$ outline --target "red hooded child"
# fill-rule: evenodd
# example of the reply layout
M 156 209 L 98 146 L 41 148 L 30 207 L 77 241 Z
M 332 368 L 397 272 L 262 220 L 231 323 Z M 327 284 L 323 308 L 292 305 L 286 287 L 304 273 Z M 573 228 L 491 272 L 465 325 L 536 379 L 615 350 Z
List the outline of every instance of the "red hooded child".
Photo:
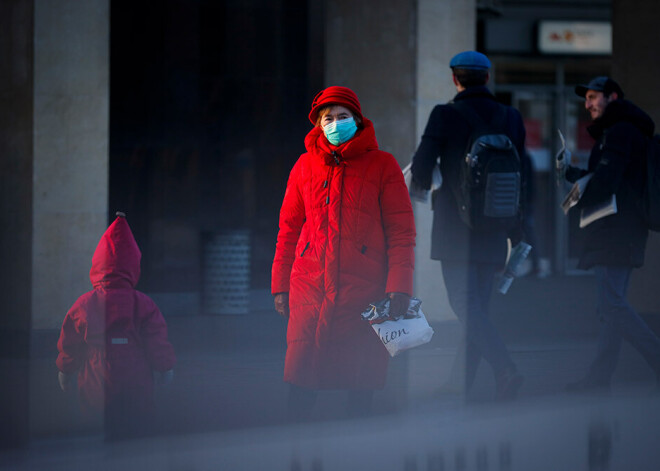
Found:
M 173 346 L 168 340 L 166 323 L 162 314 L 152 299 L 134 288 L 139 280 L 141 253 L 123 213 L 117 213 L 117 217 L 104 233 L 93 255 L 90 277 L 94 289 L 81 296 L 68 311 L 63 323 L 58 343 L 59 354 L 56 363 L 60 372 L 60 382 L 63 389 L 67 389 L 67 378 L 77 375 L 80 400 L 83 412 L 94 414 L 105 412 L 108 421 L 108 414 L 147 414 L 153 409 L 154 372 L 159 372 L 165 377 L 171 377 L 175 361 Z

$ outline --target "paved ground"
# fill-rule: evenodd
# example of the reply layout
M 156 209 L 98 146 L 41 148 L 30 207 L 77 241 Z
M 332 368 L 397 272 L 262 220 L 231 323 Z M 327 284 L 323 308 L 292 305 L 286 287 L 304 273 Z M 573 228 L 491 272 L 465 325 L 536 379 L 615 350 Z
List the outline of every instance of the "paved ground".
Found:
M 439 391 L 449 375 L 461 329 L 456 322 L 436 323 L 433 342 L 392 360 L 387 389 L 376 394 L 377 417 L 357 422 L 342 421 L 344 395 L 333 393 L 322 394 L 315 422 L 299 427 L 287 425 L 284 420 L 285 385 L 281 381 L 285 344 L 285 324 L 270 308 L 241 316 L 193 316 L 168 319 L 171 339 L 178 353 L 175 383 L 158 391 L 159 434 L 149 439 L 106 444 L 100 434 L 80 426 L 73 399 L 60 394 L 55 381 L 56 372 L 49 348 L 41 348 L 31 365 L 32 417 L 40 417 L 38 429 L 28 449 L 0 454 L 0 469 L 160 469 L 183 470 L 212 469 L 400 469 L 404 470 L 475 469 L 660 469 L 659 452 L 650 437 L 657 436 L 660 400 L 650 394 L 653 376 L 639 355 L 626 345 L 610 396 L 571 397 L 563 392 L 564 384 L 583 375 L 595 348 L 594 280 L 589 276 L 518 279 L 508 295 L 493 297 L 493 318 L 526 380 L 518 401 L 507 405 L 492 403 L 493 381 L 488 367 L 481 367 L 469 405 L 457 395 Z M 40 342 L 48 346 L 53 333 L 41 333 Z

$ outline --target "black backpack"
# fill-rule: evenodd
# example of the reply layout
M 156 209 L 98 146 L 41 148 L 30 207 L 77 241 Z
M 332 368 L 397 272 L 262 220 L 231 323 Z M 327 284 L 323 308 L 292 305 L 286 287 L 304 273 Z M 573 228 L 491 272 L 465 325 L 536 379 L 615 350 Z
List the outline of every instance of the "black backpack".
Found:
M 457 200 L 460 217 L 471 229 L 477 231 L 508 230 L 513 228 L 520 222 L 521 196 L 521 160 L 516 148 L 509 137 L 505 134 L 506 126 L 507 107 L 499 105 L 491 123 L 486 123 L 473 108 L 466 104 L 459 102 L 452 105 L 470 124 L 471 132 L 461 164 L 460 181 L 454 188 L 454 193 Z
M 647 177 L 642 199 L 641 204 L 643 215 L 649 229 L 653 231 L 660 232 L 660 135 L 656 134 L 652 138 L 648 139 L 646 157 L 646 167 Z

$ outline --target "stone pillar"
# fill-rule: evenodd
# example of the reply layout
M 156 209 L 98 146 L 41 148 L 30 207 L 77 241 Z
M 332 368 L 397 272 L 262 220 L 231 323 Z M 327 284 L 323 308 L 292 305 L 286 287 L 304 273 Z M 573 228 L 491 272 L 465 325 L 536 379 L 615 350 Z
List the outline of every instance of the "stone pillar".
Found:
M 363 114 L 374 123 L 379 148 L 393 154 L 402 168 L 408 164 L 414 150 L 415 100 L 415 82 L 416 16 L 415 3 L 396 0 L 384 0 L 377 2 L 356 2 L 352 0 L 326 0 L 325 5 L 325 86 L 342 85 L 354 89 L 360 100 Z M 408 365 L 407 354 L 402 354 L 390 363 L 386 393 L 380 396 L 383 403 L 378 405 L 380 410 L 396 409 L 402 407 L 407 402 L 408 386 Z
M 402 167 L 408 164 L 412 155 L 415 117 L 414 97 L 415 89 L 415 59 L 416 37 L 415 28 L 416 14 L 414 2 L 402 2 L 398 0 L 385 0 L 377 2 L 357 2 L 350 0 L 328 0 L 325 5 L 325 86 L 340 85 L 353 89 L 359 97 L 364 115 L 373 122 L 380 149 L 392 153 Z
M 613 78 L 618 81 L 626 93 L 626 97 L 646 111 L 656 123 L 656 133 L 660 128 L 660 95 L 657 84 L 657 78 L 660 74 L 660 64 L 655 46 L 659 40 L 658 23 L 660 19 L 660 11 L 655 0 L 612 0 L 613 42 Z M 660 294 L 657 289 L 657 281 L 660 277 L 660 233 L 650 233 L 646 253 L 645 264 L 642 269 L 634 270 L 630 288 L 630 301 L 640 313 L 660 314 Z
M 33 141 L 32 276 L 32 326 L 36 329 L 58 328 L 67 310 L 78 296 L 92 288 L 88 276 L 93 252 L 108 222 L 109 63 L 109 0 L 58 0 L 36 0 L 34 4 L 34 120 L 32 124 Z
M 2 265 L 0 272 L 0 304 L 2 308 L 0 319 L 0 368 L 3 372 L 3 399 L 0 403 L 0 449 L 26 445 L 28 437 L 28 368 L 31 298 L 32 180 L 33 66 L 33 0 L 7 0 L 0 3 L 0 64 L 0 163 L 0 258 Z
M 451 57 L 462 50 L 474 48 L 476 41 L 476 6 L 474 0 L 420 0 L 413 2 L 386 0 L 379 2 L 356 2 L 349 0 L 327 0 L 325 4 L 325 85 L 342 85 L 350 87 L 358 94 L 365 116 L 373 121 L 380 148 L 394 154 L 402 168 L 408 164 L 417 146 L 432 107 L 437 103 L 449 101 L 455 93 L 448 64 Z M 430 260 L 430 235 L 431 213 L 429 205 L 416 204 L 417 245 L 416 254 L 415 294 L 422 299 L 425 310 L 431 320 L 451 319 L 455 317 L 448 305 L 439 263 Z M 386 397 L 390 403 L 378 407 L 399 407 L 407 401 L 409 390 L 414 391 L 416 387 L 409 374 L 408 356 L 404 354 L 392 361 L 389 374 Z
M 416 83 L 415 148 L 419 142 L 432 109 L 436 104 L 448 102 L 456 93 L 449 67 L 449 61 L 455 54 L 464 50 L 474 49 L 476 44 L 476 5 L 474 0 L 417 0 L 417 54 L 415 75 Z M 440 262 L 430 260 L 430 241 L 432 214 L 430 203 L 414 202 L 416 220 L 417 238 L 415 282 L 416 295 L 422 299 L 425 313 L 431 320 L 444 320 L 456 318 L 448 303 L 441 272 Z
M 450 100 L 456 94 L 448 64 L 453 55 L 463 50 L 474 48 L 476 43 L 476 5 L 474 0 L 419 0 L 415 2 L 388 0 L 378 3 L 378 8 L 372 8 L 368 2 L 353 2 L 349 0 L 328 0 L 325 9 L 325 85 L 343 85 L 354 89 L 358 95 L 365 115 L 374 122 L 380 148 L 394 154 L 402 168 L 408 164 L 418 143 L 431 110 L 435 104 Z M 429 310 L 428 315 L 433 321 L 455 317 L 447 304 L 439 263 L 430 260 L 430 237 L 431 213 L 429 204 L 415 204 L 417 235 L 415 291 Z
M 30 353 L 34 330 L 58 329 L 67 310 L 79 295 L 91 288 L 88 276 L 93 250 L 107 224 L 109 56 L 109 0 L 8 0 L 0 2 L 0 53 L 2 66 L 0 70 L 0 192 L 0 251 L 3 264 L 0 279 L 0 367 L 3 373 L 6 397 L 0 408 L 0 447 L 26 445 L 31 430 L 39 431 L 41 418 L 33 405 L 50 404 L 47 409 L 58 407 L 51 402 L 57 395 L 57 381 L 53 371 L 54 357 L 40 361 L 48 366 L 40 371 Z M 32 346 L 41 351 L 55 351 L 55 344 Z

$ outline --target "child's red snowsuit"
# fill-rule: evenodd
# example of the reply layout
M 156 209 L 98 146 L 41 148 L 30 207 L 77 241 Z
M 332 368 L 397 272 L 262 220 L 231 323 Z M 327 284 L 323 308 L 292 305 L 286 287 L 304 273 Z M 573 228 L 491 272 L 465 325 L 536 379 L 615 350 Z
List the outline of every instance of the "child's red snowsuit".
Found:
M 167 327 L 164 319 L 156 304 L 146 295 L 134 289 L 139 279 L 141 254 L 126 219 L 120 216 L 108 228 L 101 239 L 93 256 L 90 277 L 94 289 L 78 298 L 65 317 L 58 343 L 59 354 L 56 363 L 60 371 L 67 375 L 77 374 L 81 405 L 84 412 L 94 413 L 115 411 L 122 414 L 130 413 L 147 414 L 153 408 L 153 371 L 163 372 L 172 369 L 175 363 L 174 350 L 167 337 Z

